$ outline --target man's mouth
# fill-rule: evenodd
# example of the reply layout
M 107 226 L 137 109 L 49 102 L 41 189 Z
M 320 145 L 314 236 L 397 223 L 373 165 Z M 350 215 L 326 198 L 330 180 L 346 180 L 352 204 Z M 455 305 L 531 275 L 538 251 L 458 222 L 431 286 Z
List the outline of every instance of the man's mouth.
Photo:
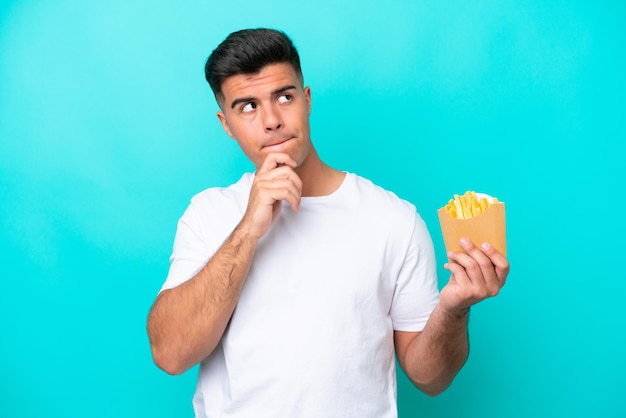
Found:
M 283 138 L 278 138 L 274 140 L 270 141 L 262 147 L 269 147 L 278 146 L 288 141 L 294 137 L 281 137 Z

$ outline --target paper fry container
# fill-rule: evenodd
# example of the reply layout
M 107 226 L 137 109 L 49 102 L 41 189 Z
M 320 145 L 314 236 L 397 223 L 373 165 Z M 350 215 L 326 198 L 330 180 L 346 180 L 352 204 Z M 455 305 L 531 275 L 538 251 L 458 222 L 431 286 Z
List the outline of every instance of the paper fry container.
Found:
M 439 209 L 438 213 L 446 251 L 463 251 L 459 241 L 462 237 L 468 237 L 476 246 L 480 246 L 484 242 L 488 242 L 506 257 L 506 235 L 505 212 L 505 206 L 503 202 L 499 202 L 493 204 L 483 213 L 475 217 L 467 219 L 456 219 L 449 215 L 444 208 Z

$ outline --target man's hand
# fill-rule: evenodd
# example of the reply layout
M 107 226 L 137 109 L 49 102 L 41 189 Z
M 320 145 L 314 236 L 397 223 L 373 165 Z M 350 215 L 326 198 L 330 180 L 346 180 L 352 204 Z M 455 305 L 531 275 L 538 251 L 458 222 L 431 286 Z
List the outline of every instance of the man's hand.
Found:
M 289 155 L 282 153 L 274 153 L 268 155 L 257 171 L 251 190 L 247 209 L 239 226 L 245 227 L 252 236 L 259 239 L 267 232 L 280 213 L 282 200 L 286 200 L 291 206 L 294 211 L 298 211 L 302 192 L 302 181 L 294 170 L 298 164 Z
M 489 297 L 496 296 L 505 283 L 509 270 L 509 264 L 506 258 L 488 243 L 482 244 L 481 248 L 476 247 L 469 239 L 464 238 L 459 241 L 466 252 L 450 252 L 448 256 L 450 260 L 444 267 L 452 273 L 449 282 L 442 290 L 440 296 L 440 305 L 447 313 L 458 314 L 466 313 L 469 307 Z
M 295 171 L 296 163 L 287 154 L 269 154 L 257 172 L 251 191 L 247 209 L 242 220 L 220 248 L 193 278 L 174 288 L 161 292 L 151 310 L 148 321 L 148 330 L 155 363 L 168 373 L 179 374 L 201 361 L 213 352 L 223 335 L 234 310 L 247 277 L 258 239 L 266 233 L 279 213 L 282 199 L 288 201 L 295 212 L 299 209 L 302 183 Z
M 444 267 L 452 273 L 448 284 L 441 290 L 439 303 L 434 310 L 422 332 L 395 332 L 395 343 L 400 365 L 414 384 L 427 394 L 434 396 L 440 393 L 448 387 L 468 357 L 469 347 L 467 328 L 467 322 L 469 307 L 489 297 L 497 295 L 504 284 L 509 271 L 509 264 L 506 258 L 488 244 L 483 244 L 480 249 L 466 239 L 462 239 L 461 244 L 466 252 L 450 252 L 448 256 L 450 260 Z

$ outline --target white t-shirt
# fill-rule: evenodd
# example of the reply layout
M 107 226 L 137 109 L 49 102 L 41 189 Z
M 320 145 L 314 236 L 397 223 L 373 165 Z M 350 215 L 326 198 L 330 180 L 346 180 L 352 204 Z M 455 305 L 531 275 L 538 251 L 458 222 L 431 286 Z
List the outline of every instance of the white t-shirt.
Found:
M 410 203 L 358 176 L 348 172 L 342 184 L 331 196 L 303 197 L 299 212 L 293 212 L 289 204 L 283 204 L 280 216 L 270 230 L 259 242 L 249 273 L 233 316 L 219 345 L 201 364 L 194 402 L 196 417 L 226 418 L 271 417 L 325 417 L 384 418 L 397 416 L 393 331 L 421 331 L 438 300 L 435 257 L 431 238 L 423 221 Z M 248 173 L 231 187 L 208 189 L 195 196 L 179 223 L 168 277 L 162 289 L 172 288 L 192 277 L 217 250 L 241 219 L 246 208 L 253 175 Z

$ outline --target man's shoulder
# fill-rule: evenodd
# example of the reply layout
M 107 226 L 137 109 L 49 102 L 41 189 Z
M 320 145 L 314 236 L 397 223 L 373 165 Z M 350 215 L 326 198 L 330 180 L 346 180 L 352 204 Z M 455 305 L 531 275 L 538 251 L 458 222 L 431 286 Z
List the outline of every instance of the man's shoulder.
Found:
M 208 205 L 213 206 L 221 203 L 225 204 L 234 203 L 240 204 L 242 200 L 247 200 L 253 177 L 253 173 L 244 173 L 238 181 L 228 186 L 216 186 L 207 188 L 198 193 L 191 198 L 191 204 L 195 206 L 204 206 Z
M 347 173 L 351 177 L 351 181 L 356 191 L 364 202 L 372 205 L 383 210 L 393 210 L 400 211 L 411 214 L 414 214 L 416 210 L 415 206 L 410 202 L 400 197 L 395 193 L 375 183 L 369 179 L 353 173 Z
M 187 208 L 182 216 L 181 220 L 196 225 L 197 232 L 209 236 L 215 235 L 217 231 L 223 231 L 217 233 L 221 238 L 223 234 L 228 234 L 240 219 L 246 208 L 253 176 L 251 173 L 245 173 L 237 182 L 225 187 L 210 187 L 200 192 L 193 196 Z

